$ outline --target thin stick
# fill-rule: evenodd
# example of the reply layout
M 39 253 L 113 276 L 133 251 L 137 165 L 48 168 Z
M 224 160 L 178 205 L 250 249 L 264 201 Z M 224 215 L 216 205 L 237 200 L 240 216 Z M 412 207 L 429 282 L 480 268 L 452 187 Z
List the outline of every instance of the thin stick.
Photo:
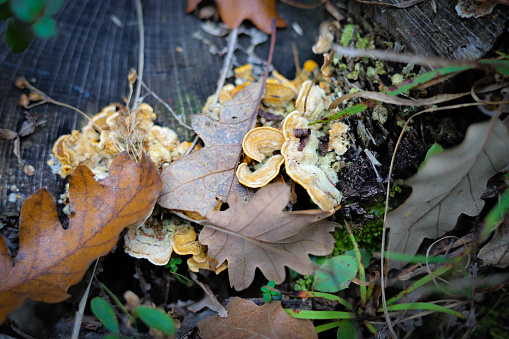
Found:
M 236 46 L 238 34 L 238 28 L 236 28 L 231 31 L 230 36 L 230 40 L 228 44 L 228 50 L 221 70 L 219 79 L 218 80 L 216 92 L 214 98 L 211 105 L 216 104 L 218 101 L 220 93 L 226 79 L 227 74 L 230 67 L 232 57 Z
M 190 147 L 189 147 L 184 155 L 184 156 L 187 155 L 192 152 L 192 151 L 195 147 L 200 137 L 198 136 L 200 135 L 196 135 Z
M 141 86 L 143 78 L 144 60 L 145 41 L 144 34 L 144 29 L 143 14 L 142 9 L 141 0 L 135 0 L 136 6 L 137 18 L 139 37 L 138 63 L 138 72 L 136 90 L 133 106 L 135 107 L 137 104 L 140 96 L 141 90 Z
M 366 57 L 396 62 L 418 64 L 418 65 L 435 67 L 458 66 L 471 66 L 474 68 L 479 68 L 483 66 L 489 67 L 489 65 L 484 65 L 474 61 L 465 60 L 453 61 L 441 58 L 428 56 L 424 56 L 409 54 L 397 53 L 389 51 L 372 49 L 373 50 L 367 50 L 351 48 L 347 48 L 333 42 L 332 46 L 332 50 L 336 51 L 338 54 L 349 57 Z
M 140 81 L 140 82 L 145 90 L 147 90 L 148 94 L 152 96 L 164 106 L 172 115 L 177 122 L 181 125 L 190 130 L 194 129 L 188 125 L 184 122 L 183 122 L 181 117 L 179 117 L 171 107 L 147 86 L 144 82 Z
M 88 285 L 85 291 L 79 304 L 79 307 L 75 317 L 72 335 L 71 339 L 76 339 L 78 338 L 84 312 L 88 298 L 90 289 L 97 267 L 99 260 L 100 259 L 96 259 L 93 271 Z

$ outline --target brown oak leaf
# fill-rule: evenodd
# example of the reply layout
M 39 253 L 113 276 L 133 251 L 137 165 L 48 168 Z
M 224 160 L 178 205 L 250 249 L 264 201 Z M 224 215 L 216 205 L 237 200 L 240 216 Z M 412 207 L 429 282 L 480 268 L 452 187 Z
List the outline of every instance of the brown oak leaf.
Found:
M 205 147 L 171 163 L 162 171 L 163 187 L 158 203 L 165 208 L 171 209 L 197 212 L 204 216 L 218 205 L 218 200 L 225 202 L 230 192 L 238 192 L 244 197 L 248 195 L 248 189 L 239 183 L 234 172 L 242 149 L 242 141 L 244 136 L 252 127 L 252 117 L 259 104 L 258 99 L 262 84 L 251 84 L 237 94 L 233 99 L 225 102 L 221 108 L 218 121 L 205 114 L 192 115 L 192 127 L 205 143 Z
M 45 188 L 40 189 L 27 199 L 22 206 L 20 218 L 20 243 L 18 255 L 14 259 L 9 255 L 5 241 L 0 236 L 0 305 L 0 324 L 4 321 L 7 314 L 16 308 L 27 298 L 39 301 L 56 303 L 68 298 L 67 289 L 81 280 L 91 262 L 99 256 L 107 254 L 117 243 L 120 232 L 127 226 L 141 224 L 151 212 L 161 187 L 161 181 L 156 168 L 147 156 L 143 156 L 139 163 L 134 163 L 125 152 L 115 159 L 110 168 L 110 176 L 97 182 L 92 172 L 84 165 L 77 167 L 69 181 L 69 190 L 71 203 L 68 230 L 62 227 L 58 217 L 55 204 L 49 192 Z
M 509 159 L 509 133 L 500 121 L 488 121 L 480 123 L 474 124 L 469 127 L 462 143 L 455 147 L 432 155 L 419 172 L 405 181 L 405 185 L 412 186 L 412 194 L 404 203 L 388 214 L 386 224 L 390 231 L 390 239 L 389 252 L 401 253 L 414 255 L 417 251 L 424 238 L 435 239 L 453 229 L 460 214 L 472 216 L 478 215 L 484 206 L 484 202 L 481 197 L 486 188 L 487 180 L 508 165 Z M 402 262 L 390 261 L 390 267 L 401 268 Z
M 334 239 L 329 232 L 333 230 L 336 224 L 323 220 L 331 213 L 318 210 L 312 210 L 293 212 L 283 212 L 290 199 L 290 187 L 285 184 L 271 184 L 258 190 L 248 204 L 242 203 L 237 194 L 230 195 L 228 201 L 229 208 L 225 211 L 212 211 L 206 215 L 207 219 L 202 223 L 213 227 L 206 227 L 200 232 L 199 240 L 203 245 L 208 245 L 208 254 L 220 263 L 227 259 L 230 284 L 237 290 L 245 289 L 250 285 L 254 278 L 257 266 L 268 280 L 273 280 L 277 283 L 284 282 L 286 265 L 302 275 L 310 275 L 313 270 L 313 264 L 308 254 L 321 255 L 328 255 L 333 249 Z
M 244 299 L 237 297 L 231 297 L 226 307 L 229 314 L 227 318 L 222 318 L 217 315 L 210 316 L 199 322 L 200 337 L 205 339 L 226 338 L 291 338 L 296 339 L 303 338 L 319 338 L 311 320 L 297 319 L 290 316 L 283 308 L 280 301 L 273 301 L 262 306 L 257 306 L 253 301 Z
M 231 28 L 237 28 L 245 20 L 250 20 L 260 30 L 267 34 L 271 34 L 271 21 L 275 18 L 277 27 L 286 27 L 286 23 L 278 14 L 276 8 L 276 0 L 215 0 L 221 18 L 226 25 Z M 194 11 L 202 0 L 188 0 L 186 11 L 188 13 Z

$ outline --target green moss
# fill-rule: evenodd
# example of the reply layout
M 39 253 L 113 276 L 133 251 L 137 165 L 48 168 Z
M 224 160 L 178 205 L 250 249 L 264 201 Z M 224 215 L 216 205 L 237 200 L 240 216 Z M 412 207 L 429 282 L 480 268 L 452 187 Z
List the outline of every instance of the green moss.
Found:
M 351 73 L 347 75 L 347 78 L 353 80 L 358 80 L 359 75 L 361 70 L 361 65 L 360 63 L 356 63 L 354 67 L 354 69 Z
M 387 74 L 386 73 L 385 66 L 383 62 L 381 61 L 376 61 L 375 64 L 375 70 L 376 74 L 381 75 Z
M 353 35 L 355 27 L 353 24 L 349 24 L 344 27 L 340 40 L 340 44 L 345 47 L 349 47 L 353 39 Z

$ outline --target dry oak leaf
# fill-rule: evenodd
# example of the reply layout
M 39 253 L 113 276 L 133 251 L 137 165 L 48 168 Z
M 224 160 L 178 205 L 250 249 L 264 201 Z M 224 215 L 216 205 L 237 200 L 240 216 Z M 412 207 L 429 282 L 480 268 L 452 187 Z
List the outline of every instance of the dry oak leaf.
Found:
M 273 301 L 262 306 L 257 306 L 253 301 L 244 299 L 237 297 L 231 297 L 226 307 L 229 314 L 227 318 L 222 318 L 217 315 L 210 316 L 199 322 L 200 337 L 205 339 L 228 338 L 287 338 L 298 339 L 319 338 L 311 320 L 297 319 L 290 316 L 282 307 L 280 301 Z
M 126 153 L 122 153 L 112 163 L 109 176 L 102 180 L 96 181 L 92 172 L 84 165 L 78 166 L 69 180 L 71 207 L 68 230 L 62 227 L 58 217 L 55 204 L 49 192 L 42 187 L 24 202 L 21 210 L 19 251 L 16 257 L 11 259 L 4 240 L 0 236 L 0 314 L 0 324 L 4 321 L 8 313 L 18 307 L 26 298 L 53 303 L 62 301 L 68 298 L 67 289 L 81 280 L 91 262 L 99 256 L 107 254 L 117 243 L 120 233 L 126 226 L 142 224 L 151 212 L 162 185 L 158 172 L 150 159 L 145 154 L 139 163 L 134 163 Z
M 260 30 L 267 34 L 271 34 L 271 23 L 272 19 L 276 18 L 276 27 L 286 27 L 286 23 L 278 14 L 276 8 L 276 0 L 215 0 L 221 18 L 226 25 L 231 28 L 237 28 L 245 20 L 249 20 Z M 202 0 L 188 0 L 187 3 L 186 14 L 194 11 Z
M 492 265 L 501 268 L 505 268 L 509 266 L 509 214 L 506 213 L 505 219 L 501 225 L 497 229 L 495 234 L 491 240 L 481 248 L 478 254 L 477 258 L 483 260 L 482 266 Z
M 242 203 L 237 194 L 230 195 L 228 201 L 229 208 L 225 211 L 212 211 L 206 215 L 207 219 L 203 223 L 206 227 L 200 232 L 199 241 L 204 245 L 208 245 L 208 254 L 220 263 L 227 259 L 230 284 L 237 290 L 245 289 L 250 285 L 254 278 L 257 266 L 268 280 L 273 280 L 277 283 L 282 283 L 285 278 L 285 265 L 303 275 L 310 275 L 314 268 L 308 254 L 321 255 L 328 255 L 333 249 L 334 239 L 329 232 L 333 231 L 336 224 L 322 219 L 329 216 L 329 212 L 318 210 L 312 210 L 293 212 L 283 212 L 290 199 L 290 186 L 281 183 L 270 184 L 258 190 L 248 204 Z
M 484 205 L 484 201 L 480 198 L 486 189 L 488 179 L 504 168 L 509 162 L 509 135 L 503 124 L 496 120 L 492 130 L 492 121 L 485 122 L 471 125 L 468 129 L 464 141 L 458 146 L 433 155 L 428 160 L 421 171 L 407 180 L 405 184 L 412 187 L 412 194 L 401 206 L 389 213 L 386 224 L 390 231 L 390 240 L 389 251 L 413 255 L 417 252 L 419 246 L 424 238 L 436 239 L 455 227 L 457 218 L 463 213 L 470 216 L 479 215 Z M 400 268 L 402 263 L 391 261 L 390 267 Z
M 194 211 L 204 216 L 218 205 L 218 201 L 225 202 L 230 192 L 238 192 L 244 197 L 250 196 L 247 188 L 239 183 L 234 172 L 242 149 L 242 141 L 246 133 L 251 129 L 253 121 L 252 117 L 258 110 L 259 103 L 258 99 L 262 84 L 252 84 L 243 89 L 231 100 L 226 102 L 221 106 L 218 121 L 205 114 L 192 115 L 192 126 L 195 131 L 205 143 L 204 147 L 172 163 L 162 171 L 163 188 L 157 203 L 168 209 Z

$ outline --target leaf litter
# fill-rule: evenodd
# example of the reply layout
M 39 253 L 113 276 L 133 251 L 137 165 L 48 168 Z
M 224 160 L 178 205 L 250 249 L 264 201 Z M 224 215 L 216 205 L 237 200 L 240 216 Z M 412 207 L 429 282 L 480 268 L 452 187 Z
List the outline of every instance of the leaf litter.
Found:
M 391 231 L 389 252 L 412 254 L 416 253 L 420 244 L 424 238 L 436 239 L 455 227 L 456 221 L 460 214 L 474 216 L 479 214 L 484 206 L 484 202 L 481 197 L 485 190 L 488 179 L 500 171 L 508 164 L 509 154 L 509 135 L 503 124 L 498 121 L 488 121 L 470 126 L 463 142 L 458 146 L 430 156 L 423 168 L 417 174 L 406 180 L 405 184 L 411 186 L 413 190 L 409 198 L 400 206 L 388 214 L 386 225 Z M 402 267 L 397 262 L 391 262 L 392 267 Z
M 68 230 L 62 227 L 58 218 L 54 201 L 48 191 L 42 188 L 25 201 L 22 207 L 20 219 L 20 248 L 16 258 L 11 258 L 4 240 L 0 236 L 0 269 L 3 273 L 0 277 L 0 322 L 4 321 L 7 314 L 28 298 L 35 300 L 49 302 L 59 302 L 68 298 L 67 289 L 81 280 L 91 262 L 101 255 L 105 255 L 116 245 L 121 231 L 128 226 L 141 224 L 150 215 L 161 187 L 161 182 L 156 169 L 148 157 L 144 156 L 139 163 L 134 163 L 127 154 L 123 153 L 115 159 L 110 170 L 110 176 L 100 181 L 96 181 L 92 172 L 86 166 L 80 165 L 70 179 L 71 211 Z
M 245 205 L 236 193 L 230 194 L 228 202 L 230 208 L 225 211 L 213 211 L 207 214 L 204 224 L 210 226 L 204 228 L 200 233 L 199 239 L 202 244 L 208 245 L 209 255 L 213 257 L 219 262 L 228 261 L 228 270 L 231 286 L 238 290 L 246 289 L 253 281 L 256 268 L 259 268 L 268 280 L 273 280 L 279 284 L 285 279 L 285 265 L 301 274 L 308 275 L 313 271 L 314 266 L 308 254 L 321 255 L 327 255 L 332 251 L 334 239 L 329 232 L 333 231 L 337 224 L 324 220 L 331 213 L 319 210 L 311 210 L 295 212 L 283 212 L 290 199 L 290 187 L 285 184 L 271 184 L 258 190 L 249 203 Z
M 252 117 L 257 111 L 259 102 L 258 98 L 262 84 L 248 86 L 237 94 L 233 99 L 224 103 L 218 110 L 218 119 L 205 114 L 192 115 L 192 127 L 204 142 L 205 146 L 199 150 L 189 154 L 178 161 L 173 162 L 162 171 L 163 188 L 158 203 L 163 207 L 174 210 L 193 211 L 203 216 L 217 207 L 219 201 L 226 202 L 229 192 L 236 192 L 247 201 L 250 193 L 247 188 L 239 183 L 235 175 L 235 171 L 241 150 L 243 137 L 252 127 L 253 121 Z

